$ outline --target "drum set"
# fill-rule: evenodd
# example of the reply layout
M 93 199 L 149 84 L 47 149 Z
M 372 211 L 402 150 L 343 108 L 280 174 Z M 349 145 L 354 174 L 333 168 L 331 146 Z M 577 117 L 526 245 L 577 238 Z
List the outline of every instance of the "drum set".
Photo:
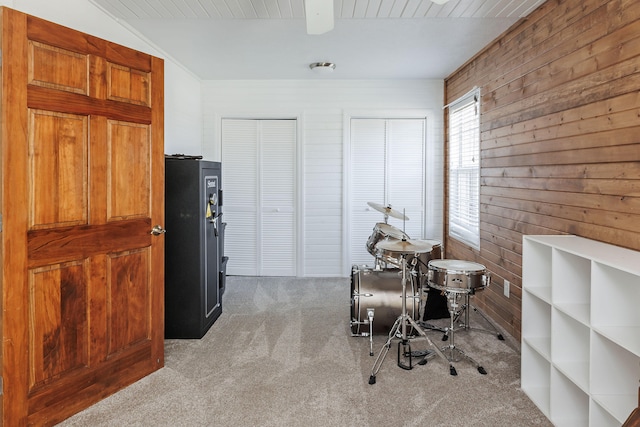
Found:
M 387 223 L 389 216 L 403 220 L 408 220 L 407 216 L 389 206 L 368 202 L 369 206 L 384 214 L 384 222 L 376 223 L 366 245 L 368 252 L 375 257 L 374 267 L 353 265 L 351 276 L 351 336 L 369 337 L 370 356 L 373 356 L 373 334 L 388 332 L 388 337 L 374 362 L 368 384 L 375 384 L 376 378 L 393 340 L 398 340 L 398 367 L 409 370 L 414 368 L 413 358 L 420 358 L 418 364 L 425 365 L 430 357 L 437 355 L 448 363 L 451 375 L 458 375 L 453 363 L 464 358 L 472 363 L 482 375 L 488 373 L 481 365 L 455 345 L 455 331 L 472 329 L 495 334 L 500 340 L 504 339 L 490 321 L 470 303 L 470 296 L 490 285 L 490 275 L 482 264 L 458 260 L 442 259 L 442 247 L 440 242 L 435 240 L 413 240 L 403 231 Z M 468 315 L 471 309 L 481 315 L 494 330 L 471 328 Z M 440 347 L 436 346 L 424 329 L 444 331 L 442 341 L 448 341 L 447 345 Z M 431 350 L 411 351 L 411 340 L 424 338 Z M 445 328 L 439 328 L 429 324 L 426 319 L 449 318 L 449 325 Z M 398 278 L 401 285 L 401 294 L 397 288 Z

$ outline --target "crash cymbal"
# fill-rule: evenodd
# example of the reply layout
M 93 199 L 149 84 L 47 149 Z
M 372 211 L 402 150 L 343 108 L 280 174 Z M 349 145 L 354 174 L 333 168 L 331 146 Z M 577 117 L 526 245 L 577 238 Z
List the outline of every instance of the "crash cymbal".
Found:
M 432 250 L 433 246 L 433 242 L 424 240 L 410 240 L 412 239 L 394 240 L 389 239 L 380 241 L 376 246 L 376 249 L 385 250 L 407 254 L 428 252 Z
M 405 215 L 402 213 L 398 211 L 393 209 L 389 206 L 384 206 L 380 204 L 373 202 L 367 202 L 368 205 L 378 211 L 384 214 L 398 219 L 405 220 L 409 220 L 409 218 Z

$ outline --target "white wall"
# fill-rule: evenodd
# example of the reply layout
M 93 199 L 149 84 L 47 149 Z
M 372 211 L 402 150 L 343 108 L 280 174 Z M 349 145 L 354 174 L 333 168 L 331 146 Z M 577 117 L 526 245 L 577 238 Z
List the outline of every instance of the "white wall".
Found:
M 165 153 L 178 153 L 199 154 L 202 146 L 202 109 L 200 80 L 143 38 L 117 21 L 87 0 L 0 0 L 1 5 L 35 16 L 150 54 L 165 60 Z
M 298 118 L 300 122 L 299 149 L 299 187 L 301 220 L 298 245 L 299 259 L 298 276 L 344 276 L 349 274 L 351 267 L 347 258 L 347 225 L 346 206 L 348 169 L 346 171 L 348 131 L 345 126 L 350 116 L 398 117 L 414 114 L 427 116 L 428 142 L 427 152 L 439 169 L 427 186 L 436 189 L 428 195 L 427 214 L 434 216 L 435 229 L 429 233 L 442 233 L 443 143 L 443 80 L 366 81 L 344 80 L 339 81 L 325 80 L 293 81 L 273 80 L 269 81 L 203 81 L 204 146 L 202 150 L 205 157 L 214 160 L 221 160 L 220 129 L 221 119 L 228 117 L 251 118 Z

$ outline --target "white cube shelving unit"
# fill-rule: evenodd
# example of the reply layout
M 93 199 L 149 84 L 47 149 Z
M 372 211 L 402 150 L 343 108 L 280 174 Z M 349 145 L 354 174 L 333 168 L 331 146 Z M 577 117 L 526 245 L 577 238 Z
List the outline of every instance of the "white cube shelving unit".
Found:
M 620 426 L 637 405 L 638 387 L 640 383 L 640 252 L 570 235 L 523 236 L 522 348 L 521 375 L 521 388 L 555 426 Z

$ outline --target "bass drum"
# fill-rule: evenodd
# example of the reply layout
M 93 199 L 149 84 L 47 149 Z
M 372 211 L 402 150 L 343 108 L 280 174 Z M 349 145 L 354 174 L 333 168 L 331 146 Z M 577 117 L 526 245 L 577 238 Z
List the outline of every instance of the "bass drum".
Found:
M 402 278 L 400 269 L 391 269 L 375 270 L 369 267 L 353 265 L 351 275 L 351 319 L 350 323 L 352 336 L 368 336 L 370 330 L 367 309 L 374 308 L 373 325 L 373 334 L 388 334 L 398 317 L 402 312 Z M 408 279 L 407 286 L 407 314 L 417 321 L 419 316 L 420 299 L 418 289 L 412 280 Z

